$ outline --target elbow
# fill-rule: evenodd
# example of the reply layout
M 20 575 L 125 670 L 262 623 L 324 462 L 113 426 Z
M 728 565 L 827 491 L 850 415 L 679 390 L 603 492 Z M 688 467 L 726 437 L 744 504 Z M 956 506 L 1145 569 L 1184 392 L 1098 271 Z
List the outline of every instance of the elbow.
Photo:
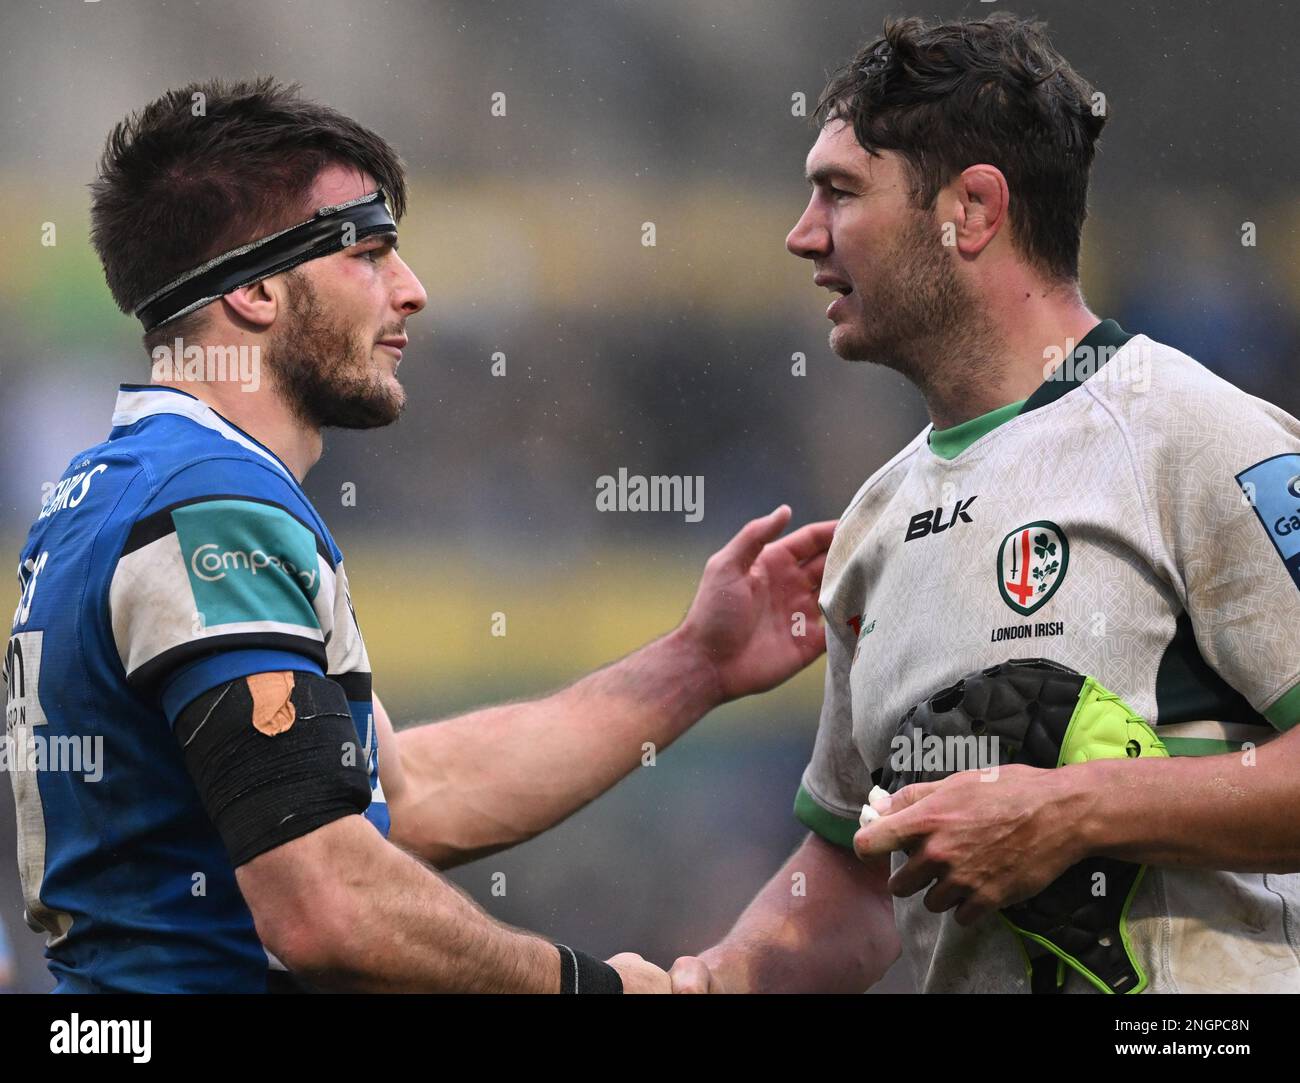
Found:
M 424 807 L 414 801 L 389 802 L 390 824 L 387 841 L 439 870 L 444 870 L 488 856 L 528 840 L 540 833 L 545 828 L 503 823 L 500 819 L 483 816 L 477 810 L 460 808 L 453 801 L 441 802 L 436 818 L 422 813 Z
M 359 815 L 344 817 L 265 852 L 238 867 L 236 875 L 263 946 L 292 972 L 327 987 L 357 988 L 366 978 L 367 968 L 374 966 L 372 937 L 379 935 L 373 912 L 373 885 L 384 882 L 383 854 L 389 849 L 374 828 Z
M 341 989 L 358 988 L 364 983 L 363 952 L 359 952 L 355 937 L 356 924 L 344 912 L 345 908 L 336 900 L 320 900 L 289 913 L 282 911 L 269 920 L 255 916 L 257 931 L 264 945 L 288 970 L 315 985 Z
M 366 954 L 358 940 L 358 931 L 365 927 L 358 908 L 343 883 L 316 884 L 316 890 L 308 892 L 287 892 L 252 908 L 256 931 L 264 947 L 290 971 L 315 985 L 339 989 L 358 988 L 364 981 L 364 965 Z

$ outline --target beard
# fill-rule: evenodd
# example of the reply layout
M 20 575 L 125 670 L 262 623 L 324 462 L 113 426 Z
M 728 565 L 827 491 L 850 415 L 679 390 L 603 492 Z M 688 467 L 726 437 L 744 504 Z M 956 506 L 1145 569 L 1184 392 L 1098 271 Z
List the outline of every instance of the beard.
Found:
M 857 318 L 831 329 L 830 346 L 843 359 L 875 362 L 897 370 L 925 390 L 946 368 L 978 361 L 986 371 L 992 355 L 987 348 L 991 333 L 978 303 L 955 269 L 951 250 L 943 246 L 934 223 L 926 212 L 915 212 L 891 249 L 877 264 L 878 272 L 869 292 L 859 290 Z
M 405 404 L 405 394 L 400 385 L 377 368 L 373 359 L 374 343 L 354 329 L 330 319 L 308 278 L 295 269 L 286 273 L 288 300 L 286 326 L 264 350 L 266 367 L 298 419 L 314 428 L 368 429 L 388 425 L 397 420 Z

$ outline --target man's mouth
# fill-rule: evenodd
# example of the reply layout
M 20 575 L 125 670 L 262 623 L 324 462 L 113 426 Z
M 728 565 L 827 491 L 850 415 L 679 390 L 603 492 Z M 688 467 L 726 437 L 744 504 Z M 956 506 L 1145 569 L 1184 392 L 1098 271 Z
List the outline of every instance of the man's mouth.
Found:
M 386 347 L 395 354 L 397 361 L 400 362 L 402 355 L 402 351 L 407 344 L 408 340 L 406 336 L 394 336 L 377 341 L 377 345 Z
M 825 273 L 818 273 L 814 279 L 814 284 L 828 289 L 845 297 L 853 291 L 850 284 L 835 276 Z
M 833 319 L 838 312 L 843 308 L 845 303 L 844 299 L 853 292 L 852 286 L 847 282 L 832 275 L 824 273 L 818 273 L 814 279 L 815 285 L 828 289 L 837 296 L 827 307 L 826 314 L 827 318 Z

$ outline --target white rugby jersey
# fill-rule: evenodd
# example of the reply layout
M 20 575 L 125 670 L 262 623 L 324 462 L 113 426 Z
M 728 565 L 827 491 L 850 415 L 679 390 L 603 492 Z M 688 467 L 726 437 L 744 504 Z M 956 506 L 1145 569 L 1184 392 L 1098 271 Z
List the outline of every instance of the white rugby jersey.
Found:
M 1273 405 L 1246 394 L 1169 347 L 1104 320 L 1030 398 L 939 433 L 928 428 L 865 483 L 838 524 L 820 598 L 828 635 L 826 692 L 815 746 L 796 801 L 796 816 L 815 832 L 840 845 L 851 845 L 860 810 L 889 755 L 891 739 L 906 709 L 975 670 L 1013 658 L 1045 657 L 1092 676 L 1153 724 L 1172 755 L 1217 754 L 1266 739 L 1300 721 L 1300 422 Z M 1127 915 L 1131 943 L 1153 991 L 1300 991 L 1300 876 L 1150 867 Z M 967 928 L 925 909 L 923 892 L 893 902 L 905 953 L 923 992 L 1027 992 L 1024 960 L 1014 935 L 995 913 Z M 1096 991 L 1070 971 L 1066 991 Z

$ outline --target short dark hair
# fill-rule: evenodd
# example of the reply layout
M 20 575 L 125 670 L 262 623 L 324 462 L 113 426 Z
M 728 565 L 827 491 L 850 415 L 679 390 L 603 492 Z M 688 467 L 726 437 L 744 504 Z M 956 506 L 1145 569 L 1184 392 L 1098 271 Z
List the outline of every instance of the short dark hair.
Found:
M 103 266 L 108 286 L 118 307 L 127 313 L 168 282 L 212 257 L 306 219 L 316 209 L 307 205 L 311 185 L 320 171 L 330 164 L 352 165 L 372 175 L 387 194 L 394 218 L 401 219 L 407 202 L 404 165 L 386 140 L 335 110 L 303 98 L 299 86 L 263 77 L 248 81 L 211 80 L 173 89 L 117 124 L 109 135 L 91 189 L 91 239 Z M 196 334 L 206 321 L 202 308 L 145 336 L 146 348 L 184 334 Z
M 1011 195 L 1009 212 L 1013 242 L 1031 263 L 1052 279 L 1077 279 L 1080 238 L 1087 209 L 1088 179 L 1097 141 L 1106 119 L 1091 85 L 1076 73 L 1050 42 L 1044 24 L 998 12 L 984 19 L 929 23 L 917 17 L 886 20 L 883 37 L 868 44 L 829 80 L 814 114 L 819 127 L 835 117 L 850 122 L 861 146 L 873 156 L 883 149 L 898 151 L 906 163 L 913 182 L 913 201 L 922 208 L 931 207 L 940 189 L 966 168 L 981 163 L 994 165 L 1006 175 Z

